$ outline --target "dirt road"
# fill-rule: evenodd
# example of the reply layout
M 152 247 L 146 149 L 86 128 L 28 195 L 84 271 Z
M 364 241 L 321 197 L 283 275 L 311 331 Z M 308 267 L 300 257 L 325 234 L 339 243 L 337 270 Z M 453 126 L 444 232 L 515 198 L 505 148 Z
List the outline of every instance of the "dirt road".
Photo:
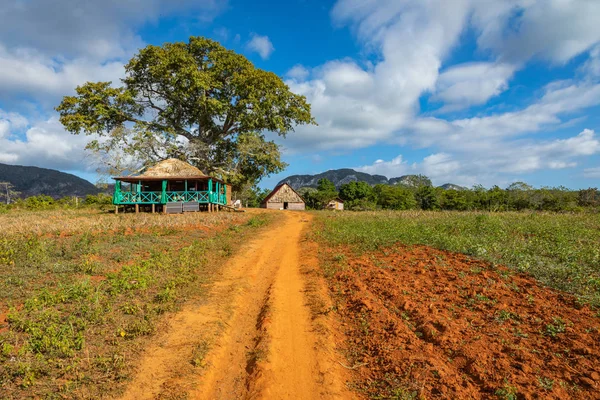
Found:
M 344 389 L 342 374 L 331 347 L 322 345 L 327 341 L 323 333 L 316 335 L 304 291 L 306 283 L 301 271 L 301 264 L 316 262 L 312 254 L 301 254 L 300 243 L 311 216 L 305 213 L 284 212 L 279 221 L 253 240 L 243 246 L 242 250 L 228 262 L 216 283 L 212 283 L 209 299 L 199 303 L 190 303 L 170 319 L 168 327 L 145 351 L 135 377 L 127 389 L 122 399 L 178 398 L 184 395 L 192 399 L 315 399 L 352 397 Z

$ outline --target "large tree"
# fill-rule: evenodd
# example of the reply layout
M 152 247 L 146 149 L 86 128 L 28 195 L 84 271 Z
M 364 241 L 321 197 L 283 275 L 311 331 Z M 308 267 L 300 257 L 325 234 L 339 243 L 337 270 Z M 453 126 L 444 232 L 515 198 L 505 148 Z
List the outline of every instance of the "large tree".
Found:
M 281 161 L 278 145 L 265 139 L 264 132 L 273 132 L 283 137 L 297 125 L 314 123 L 306 97 L 292 93 L 284 82 L 275 74 L 257 68 L 245 57 L 223 47 L 218 42 L 202 37 L 191 37 L 188 43 L 180 42 L 142 48 L 125 66 L 126 74 L 120 87 L 113 86 L 111 82 L 87 83 L 76 88 L 76 96 L 65 96 L 58 108 L 61 122 L 68 131 L 74 134 L 96 135 L 87 148 L 100 155 L 114 174 L 131 167 L 125 160 L 135 160 L 139 167 L 170 157 L 186 160 L 208 173 L 216 174 L 239 189 L 253 184 L 263 176 L 282 171 L 286 165 Z

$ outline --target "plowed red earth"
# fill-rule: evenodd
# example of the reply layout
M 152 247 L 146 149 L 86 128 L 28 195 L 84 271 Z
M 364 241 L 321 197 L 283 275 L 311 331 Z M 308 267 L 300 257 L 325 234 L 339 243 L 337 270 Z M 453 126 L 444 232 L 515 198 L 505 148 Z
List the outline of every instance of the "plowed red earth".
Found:
M 589 399 L 600 398 L 600 317 L 586 306 L 580 307 L 571 296 L 543 287 L 526 275 L 516 275 L 502 267 L 494 267 L 466 256 L 420 246 L 410 247 L 399 246 L 391 249 L 354 257 L 351 251 L 338 249 L 337 260 L 349 260 L 328 282 L 336 300 L 346 343 L 345 347 L 358 391 L 368 396 L 406 398 L 568 398 Z

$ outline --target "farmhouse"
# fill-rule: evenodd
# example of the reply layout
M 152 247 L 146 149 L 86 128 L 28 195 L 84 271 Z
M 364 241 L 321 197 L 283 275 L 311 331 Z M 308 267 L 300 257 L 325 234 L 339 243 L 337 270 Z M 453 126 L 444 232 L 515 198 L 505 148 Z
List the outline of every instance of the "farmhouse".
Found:
M 305 210 L 305 203 L 301 196 L 286 182 L 275 187 L 271 193 L 262 201 L 261 206 L 262 208 L 275 209 L 304 210 Z
M 206 175 L 199 169 L 183 161 L 176 159 L 167 159 L 137 174 L 126 176 L 114 177 L 115 183 L 113 201 L 117 214 L 121 206 L 125 208 L 134 207 L 137 213 L 141 209 L 150 209 L 153 213 L 157 210 L 166 213 L 180 213 L 188 211 L 217 211 L 230 203 L 231 190 L 222 180 Z
M 325 207 L 325 209 L 337 210 L 341 210 L 340 211 L 344 209 L 344 202 L 342 199 L 338 198 L 333 198 Z

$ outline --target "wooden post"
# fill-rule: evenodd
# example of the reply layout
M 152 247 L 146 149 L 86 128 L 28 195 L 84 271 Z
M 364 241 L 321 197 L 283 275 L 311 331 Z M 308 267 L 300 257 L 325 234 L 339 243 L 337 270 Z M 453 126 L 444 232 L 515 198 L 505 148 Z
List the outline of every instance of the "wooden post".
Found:
M 139 204 L 136 203 L 135 206 L 135 212 L 136 214 L 139 213 Z
M 154 215 L 155 211 L 155 205 L 156 204 L 152 203 L 152 212 Z
M 119 212 L 119 207 L 117 204 L 115 207 L 115 214 L 118 214 Z

